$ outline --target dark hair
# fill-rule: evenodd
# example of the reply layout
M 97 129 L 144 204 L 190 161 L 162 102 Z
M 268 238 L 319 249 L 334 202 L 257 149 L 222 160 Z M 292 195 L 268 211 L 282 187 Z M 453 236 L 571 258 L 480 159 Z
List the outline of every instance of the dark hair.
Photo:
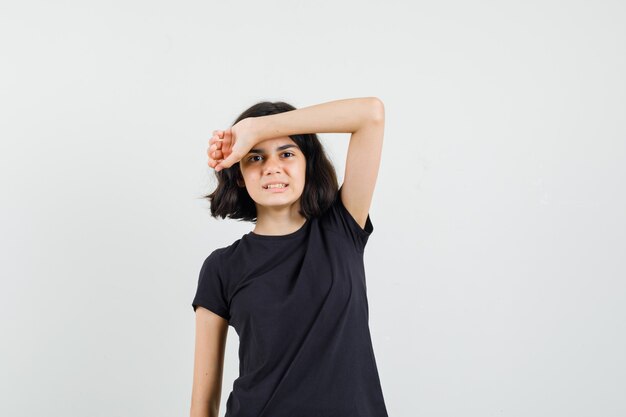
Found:
M 300 200 L 300 214 L 308 219 L 319 216 L 330 206 L 338 191 L 338 184 L 336 172 L 316 134 L 289 135 L 303 153 L 306 160 L 305 185 Z M 211 216 L 225 218 L 238 219 L 255 222 L 257 217 L 257 212 L 255 203 L 245 188 L 239 162 L 230 167 L 214 172 L 218 180 L 217 188 L 211 193 L 202 197 L 209 200 Z M 263 116 L 297 110 L 291 105 L 284 102 L 272 102 L 264 101 L 253 105 L 238 116 L 233 125 L 246 118 Z

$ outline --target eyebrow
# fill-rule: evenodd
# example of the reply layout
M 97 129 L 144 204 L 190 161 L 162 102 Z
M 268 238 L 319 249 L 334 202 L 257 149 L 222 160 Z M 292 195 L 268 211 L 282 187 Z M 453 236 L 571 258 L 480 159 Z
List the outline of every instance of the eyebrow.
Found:
M 297 145 L 293 144 L 285 144 L 287 145 L 283 145 L 276 148 L 276 151 L 279 151 L 290 148 L 294 148 L 299 149 Z M 265 153 L 264 149 L 260 148 L 254 148 L 256 149 L 252 149 L 247 153 L 252 153 L 265 154 Z

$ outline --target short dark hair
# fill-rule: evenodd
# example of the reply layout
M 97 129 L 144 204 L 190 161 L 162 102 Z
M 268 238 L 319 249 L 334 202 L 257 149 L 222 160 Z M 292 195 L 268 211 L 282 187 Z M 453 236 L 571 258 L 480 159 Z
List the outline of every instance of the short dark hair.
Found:
M 332 203 L 338 191 L 338 182 L 335 170 L 316 134 L 310 133 L 289 136 L 298 146 L 305 156 L 306 161 L 305 184 L 300 200 L 300 214 L 308 219 L 320 216 Z M 202 197 L 209 200 L 211 216 L 224 218 L 239 219 L 246 221 L 257 222 L 257 212 L 255 203 L 248 193 L 246 188 L 238 186 L 244 183 L 238 161 L 229 168 L 225 168 L 218 172 L 214 171 L 218 181 L 217 188 L 209 194 Z M 263 116 L 297 110 L 294 106 L 281 101 L 277 102 L 264 101 L 253 105 L 236 118 L 233 125 L 246 118 Z

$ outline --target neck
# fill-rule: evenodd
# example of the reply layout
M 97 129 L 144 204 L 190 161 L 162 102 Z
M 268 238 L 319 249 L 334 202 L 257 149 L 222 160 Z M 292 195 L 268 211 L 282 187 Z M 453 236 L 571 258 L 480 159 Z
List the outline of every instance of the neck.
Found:
M 293 206 L 279 209 L 257 208 L 257 220 L 256 225 L 253 231 L 254 233 L 266 235 L 283 235 L 292 233 L 300 229 L 306 222 L 306 218 L 299 213 L 299 205 L 294 204 Z

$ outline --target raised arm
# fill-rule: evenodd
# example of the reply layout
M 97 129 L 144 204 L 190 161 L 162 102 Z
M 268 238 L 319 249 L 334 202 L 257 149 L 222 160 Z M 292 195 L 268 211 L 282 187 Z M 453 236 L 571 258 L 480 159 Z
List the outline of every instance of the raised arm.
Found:
M 385 114 L 384 106 L 381 100 L 375 97 L 366 97 L 338 100 L 315 105 L 287 112 L 254 118 L 253 124 L 257 141 L 277 137 L 308 133 L 351 133 L 347 156 L 341 199 L 344 205 L 360 226 L 364 228 L 372 199 L 380 164 L 384 132 Z

